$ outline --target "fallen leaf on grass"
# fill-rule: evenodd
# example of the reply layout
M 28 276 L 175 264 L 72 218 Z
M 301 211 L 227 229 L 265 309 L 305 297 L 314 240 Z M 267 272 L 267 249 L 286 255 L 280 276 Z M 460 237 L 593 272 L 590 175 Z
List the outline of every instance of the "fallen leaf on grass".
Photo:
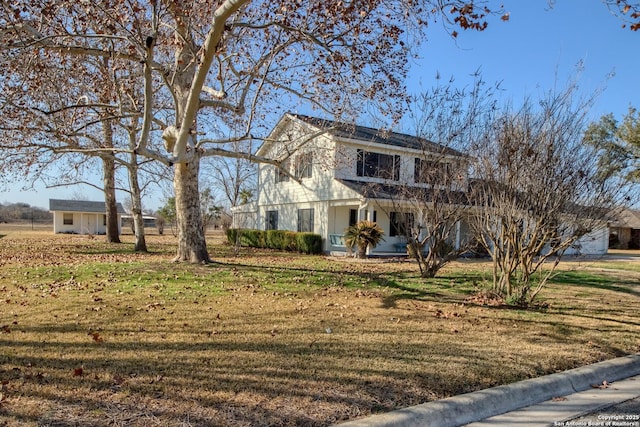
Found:
M 92 337 L 93 341 L 100 343 L 104 341 L 104 340 L 100 335 L 98 332 L 91 332 L 87 335 L 89 335 Z
M 83 375 L 83 368 L 79 367 L 80 368 L 75 368 L 73 371 L 73 377 L 78 377 Z

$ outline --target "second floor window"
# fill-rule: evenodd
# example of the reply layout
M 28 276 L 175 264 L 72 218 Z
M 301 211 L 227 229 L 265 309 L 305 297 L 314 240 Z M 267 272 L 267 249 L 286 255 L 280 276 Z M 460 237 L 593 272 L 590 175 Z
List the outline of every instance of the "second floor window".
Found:
M 445 184 L 450 180 L 452 169 L 450 163 L 436 161 L 434 160 L 427 160 L 420 158 L 415 158 L 414 183 L 441 184 Z
M 310 152 L 301 154 L 296 157 L 295 170 L 295 176 L 298 178 L 308 178 L 312 177 L 313 153 Z
M 281 168 L 280 168 L 276 166 L 275 177 L 276 183 L 283 182 L 288 182 L 289 180 L 289 175 L 284 170 L 289 171 L 289 163 L 290 162 L 286 161 L 281 163 Z
M 357 163 L 357 176 L 381 178 L 398 181 L 400 176 L 400 155 L 391 155 L 365 151 L 363 150 L 358 150 Z

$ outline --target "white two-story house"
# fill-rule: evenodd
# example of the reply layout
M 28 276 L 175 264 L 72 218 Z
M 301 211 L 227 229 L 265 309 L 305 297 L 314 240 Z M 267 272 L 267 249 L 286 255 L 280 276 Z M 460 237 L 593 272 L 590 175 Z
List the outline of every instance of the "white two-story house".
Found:
M 372 220 L 384 229 L 385 239 L 372 253 L 406 252 L 405 227 L 416 226 L 409 204 L 402 206 L 400 188 L 407 185 L 428 188 L 421 176 L 425 169 L 458 170 L 460 188 L 466 187 L 466 156 L 459 152 L 413 136 L 392 132 L 383 133 L 377 129 L 340 123 L 296 114 L 285 114 L 255 155 L 282 161 L 283 168 L 263 163 L 259 165 L 257 198 L 254 202 L 234 208 L 234 226 L 242 228 L 277 229 L 316 233 L 322 235 L 324 251 L 331 253 L 346 252 L 342 238 L 346 228 L 362 219 Z M 456 241 L 464 231 L 464 227 L 458 227 Z

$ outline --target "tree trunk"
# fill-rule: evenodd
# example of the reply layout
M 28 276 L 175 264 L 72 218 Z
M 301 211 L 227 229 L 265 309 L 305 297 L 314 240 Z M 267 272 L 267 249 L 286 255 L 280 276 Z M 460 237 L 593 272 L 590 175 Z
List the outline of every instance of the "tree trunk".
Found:
M 367 253 L 366 253 L 368 245 L 358 245 L 357 256 L 357 258 L 362 259 L 366 259 L 367 257 Z
M 200 209 L 198 181 L 200 158 L 196 152 L 189 163 L 179 163 L 175 165 L 174 185 L 178 234 L 178 250 L 174 262 L 186 261 L 194 263 L 207 263 L 211 261 L 207 251 L 205 235 L 202 223 Z
M 144 220 L 142 214 L 141 192 L 138 179 L 137 160 L 137 155 L 133 152 L 131 155 L 130 164 L 128 168 L 130 185 L 132 210 L 135 239 L 135 243 L 134 250 L 138 252 L 147 252 L 144 227 Z
M 164 141 L 168 152 L 190 159 L 186 162 L 182 160 L 174 165 L 174 184 L 176 215 L 176 219 L 178 230 L 178 249 L 174 262 L 185 261 L 195 263 L 206 263 L 211 262 L 207 250 L 200 209 L 199 184 L 199 177 L 200 155 L 197 150 L 195 142 L 195 137 L 197 126 L 197 114 L 191 118 L 188 102 L 192 99 L 199 99 L 201 89 L 198 85 L 194 88 L 198 61 L 194 57 L 195 52 L 188 48 L 186 42 L 176 55 L 176 64 L 178 69 L 183 69 L 175 76 L 176 126 L 182 134 L 185 128 L 191 130 L 185 147 L 175 142 Z M 180 33 L 179 28 L 176 34 Z M 182 33 L 179 38 L 183 37 Z
M 106 241 L 109 243 L 120 243 L 118 218 L 115 189 L 115 162 L 112 156 L 107 155 L 102 157 L 103 165 L 103 184 L 105 197 L 106 213 Z

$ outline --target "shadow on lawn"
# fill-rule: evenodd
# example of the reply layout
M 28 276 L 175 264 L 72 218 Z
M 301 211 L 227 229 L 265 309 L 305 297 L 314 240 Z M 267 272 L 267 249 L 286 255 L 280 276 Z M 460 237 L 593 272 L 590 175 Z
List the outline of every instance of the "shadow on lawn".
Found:
M 640 280 L 636 279 L 622 279 L 600 275 L 596 275 L 588 273 L 575 271 L 568 271 L 564 272 L 559 272 L 552 277 L 552 282 L 560 285 L 564 284 L 588 288 L 596 288 L 611 291 L 624 293 L 640 297 Z
M 80 412 L 74 425 L 112 425 L 129 415 L 130 425 L 144 425 L 145 420 L 168 425 L 241 425 L 322 426 L 374 412 L 385 411 L 418 403 L 546 373 L 535 360 L 520 362 L 509 370 L 495 360 L 500 354 L 497 350 L 484 353 L 460 340 L 430 340 L 435 332 L 424 332 L 425 341 L 411 343 L 401 339 L 369 342 L 337 329 L 327 334 L 321 324 L 316 335 L 310 334 L 307 326 L 276 333 L 256 334 L 252 326 L 269 324 L 259 317 L 271 314 L 247 313 L 240 316 L 242 327 L 214 328 L 215 333 L 195 329 L 173 342 L 171 334 L 183 334 L 158 323 L 125 329 L 118 327 L 119 313 L 99 331 L 104 342 L 91 341 L 86 325 L 68 322 L 27 327 L 17 324 L 14 331 L 0 337 L 0 347 L 9 351 L 0 358 L 0 378 L 7 390 L 0 416 L 8 415 L 20 421 L 50 425 L 73 425 L 67 413 Z M 400 299 L 459 303 L 475 290 L 474 284 L 483 281 L 479 275 L 453 275 L 425 281 L 410 273 L 341 272 L 330 269 L 217 263 L 222 267 L 259 273 L 291 271 L 304 278 L 321 272 L 328 276 L 346 274 L 363 280 L 369 290 L 386 287 L 394 292 L 382 298 L 383 308 L 394 308 Z M 553 325 L 555 329 L 534 335 L 535 339 L 555 344 L 581 332 L 586 326 L 567 326 L 541 317 L 517 321 Z M 588 286 L 638 295 L 623 287 L 634 281 L 597 280 L 585 282 L 566 274 L 557 283 Z M 48 412 L 20 415 L 19 400 L 41 402 Z M 434 369 L 433 358 L 448 359 L 456 368 L 445 372 Z M 559 360 L 552 370 L 574 368 L 577 360 Z M 342 359 L 341 369 L 332 369 L 326 362 L 333 359 Z M 399 368 L 391 369 L 383 362 L 390 359 L 402 362 Z M 499 322 L 513 324 L 513 317 L 506 310 Z M 279 312 L 283 319 L 299 317 L 300 312 Z M 21 333 L 34 334 L 42 340 L 21 340 Z M 86 342 L 72 342 L 76 335 L 86 336 Z M 609 354 L 622 355 L 622 350 L 609 348 Z M 244 330 L 250 330 L 254 339 L 243 337 Z M 520 330 L 507 328 L 505 333 L 521 334 Z M 495 322 L 497 316 L 488 316 L 482 321 Z M 78 366 L 83 368 L 83 375 L 73 375 Z M 608 327 L 624 329 L 622 322 Z M 464 368 L 469 375 L 459 375 Z M 290 399 L 300 406 L 292 406 Z
M 367 361 L 416 354 L 425 348 L 406 348 L 398 354 L 392 347 L 371 343 L 360 343 L 354 351 L 336 344 L 330 334 L 312 343 L 294 339 L 280 340 L 241 341 L 222 335 L 198 342 L 146 342 L 144 338 L 118 343 L 109 342 L 80 344 L 60 341 L 34 343 L 17 339 L 0 339 L 0 345 L 23 356 L 6 356 L 0 365 L 0 377 L 7 392 L 5 403 L 0 413 L 31 422 L 47 421 L 49 425 L 71 425 L 70 415 L 80 411 L 76 425 L 107 425 L 104 414 L 134 419 L 145 416 L 171 424 L 189 421 L 189 425 L 268 425 L 299 426 L 326 425 L 367 413 L 385 411 L 426 401 L 454 390 L 464 393 L 487 385 L 478 383 L 470 384 L 453 374 L 427 371 L 408 378 L 405 372 L 386 370 Z M 22 399 L 44 403 L 48 413 L 12 416 L 13 392 Z M 478 361 L 474 349 L 462 347 L 456 350 L 456 356 L 476 360 L 480 372 L 484 363 L 490 365 L 491 361 Z M 326 357 L 335 357 L 351 361 L 342 369 L 326 369 Z M 172 350 L 184 356 L 178 360 L 153 355 L 167 355 Z M 273 366 L 268 363 L 272 354 L 279 356 L 280 366 Z M 324 405 L 333 406 L 321 415 L 312 411 Z M 289 398 L 295 398 L 302 407 L 287 407 Z M 83 332 L 72 327 L 63 332 Z M 81 365 L 82 374 L 74 374 Z M 410 356 L 406 363 L 416 363 Z M 417 344 L 403 344 L 405 348 Z M 433 352 L 434 346 L 425 344 Z M 51 358 L 51 354 L 65 355 Z M 107 336 L 114 331 L 103 331 Z
M 240 263 L 214 262 L 215 265 L 240 269 L 251 272 L 291 272 L 302 273 L 307 277 L 320 273 L 328 275 L 344 276 L 358 278 L 352 282 L 366 282 L 366 290 L 385 289 L 394 290 L 393 294 L 382 298 L 382 307 L 387 308 L 395 308 L 400 300 L 432 301 L 454 303 L 460 303 L 475 290 L 474 285 L 483 279 L 478 275 L 471 275 L 445 276 L 429 279 L 421 279 L 417 273 L 409 275 L 412 280 L 412 284 L 406 284 L 406 272 L 394 273 L 381 273 L 361 271 L 352 271 L 344 272 L 327 268 L 323 269 L 288 266 L 258 266 Z M 342 284 L 345 288 L 360 289 L 360 285 L 355 285 L 348 282 Z

